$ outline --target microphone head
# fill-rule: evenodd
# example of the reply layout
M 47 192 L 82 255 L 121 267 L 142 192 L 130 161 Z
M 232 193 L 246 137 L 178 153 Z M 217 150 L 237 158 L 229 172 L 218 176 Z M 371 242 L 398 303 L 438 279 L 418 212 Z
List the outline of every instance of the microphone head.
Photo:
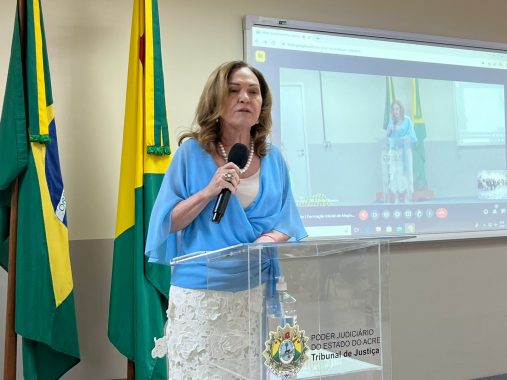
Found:
M 237 165 L 240 169 L 244 167 L 246 164 L 248 160 L 248 156 L 249 154 L 248 149 L 246 145 L 239 143 L 235 143 L 237 144 L 233 145 L 229 153 L 228 158 L 228 162 L 232 162 Z

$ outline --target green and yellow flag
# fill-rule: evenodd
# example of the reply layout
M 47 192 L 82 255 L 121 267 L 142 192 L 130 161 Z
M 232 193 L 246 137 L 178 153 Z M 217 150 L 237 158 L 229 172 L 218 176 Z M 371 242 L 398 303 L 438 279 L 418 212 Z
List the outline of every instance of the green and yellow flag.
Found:
M 23 366 L 25 379 L 57 379 L 80 361 L 76 321 L 66 215 L 66 202 L 60 166 L 49 68 L 40 0 L 26 0 L 26 40 L 21 42 L 19 15 L 16 16 L 8 75 L 0 126 L 0 226 L 2 242 L 0 254 L 2 264 L 6 270 L 16 270 L 15 332 L 23 337 Z M 9 232 L 9 201 L 11 197 L 11 183 L 17 176 L 19 180 L 17 251 L 16 268 L 9 268 L 6 258 Z M 23 58 L 22 43 L 27 47 Z
M 425 150 L 424 141 L 427 135 L 425 122 L 422 113 L 419 91 L 419 82 L 417 78 L 413 78 L 412 83 L 412 105 L 413 115 L 412 115 L 415 133 L 416 133 L 417 141 L 413 148 L 413 162 L 414 184 L 416 190 L 427 188 L 427 182 L 425 166 Z
M 134 0 L 129 61 L 120 180 L 109 313 L 109 339 L 119 352 L 135 363 L 136 379 L 166 379 L 166 360 L 154 360 L 151 355 L 155 337 L 162 337 L 170 280 L 170 267 L 148 263 L 144 250 L 150 214 L 164 175 L 171 161 L 165 101 L 157 0 Z
M 395 93 L 394 89 L 393 80 L 391 76 L 386 76 L 386 89 L 385 110 L 383 126 L 383 128 L 385 131 L 388 127 L 391 116 L 391 106 L 395 99 Z

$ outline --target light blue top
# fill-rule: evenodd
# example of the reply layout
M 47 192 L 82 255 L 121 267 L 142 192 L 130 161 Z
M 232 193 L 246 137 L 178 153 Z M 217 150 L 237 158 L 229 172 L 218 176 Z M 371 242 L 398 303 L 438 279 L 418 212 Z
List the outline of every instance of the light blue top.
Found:
M 411 144 L 415 144 L 417 141 L 417 139 L 413 124 L 410 118 L 405 115 L 403 120 L 400 125 L 395 127 L 393 119 L 391 117 L 387 130 L 387 135 L 389 142 L 389 146 L 392 148 L 397 148 L 399 149 L 404 148 L 404 145 L 407 140 Z
M 204 150 L 196 140 L 189 139 L 179 147 L 164 178 L 151 215 L 146 246 L 146 252 L 150 262 L 168 264 L 173 258 L 194 252 L 215 250 L 242 243 L 252 243 L 263 233 L 276 230 L 290 236 L 292 240 L 300 240 L 307 236 L 292 195 L 287 167 L 278 148 L 271 146 L 267 155 L 261 158 L 259 191 L 253 202 L 244 210 L 236 196 L 232 195 L 225 213 L 220 223 L 216 224 L 211 221 L 215 200 L 211 201 L 197 217 L 188 226 L 178 233 L 170 233 L 172 211 L 177 204 L 206 187 L 217 170 L 217 166 L 211 155 Z M 248 270 L 245 259 L 240 257 L 212 263 L 197 262 L 175 265 L 170 284 L 192 289 L 243 290 L 247 288 L 248 282 L 246 274 Z M 278 269 L 276 260 L 272 260 L 273 254 L 272 249 L 270 254 L 263 255 L 262 268 L 262 282 L 277 275 Z

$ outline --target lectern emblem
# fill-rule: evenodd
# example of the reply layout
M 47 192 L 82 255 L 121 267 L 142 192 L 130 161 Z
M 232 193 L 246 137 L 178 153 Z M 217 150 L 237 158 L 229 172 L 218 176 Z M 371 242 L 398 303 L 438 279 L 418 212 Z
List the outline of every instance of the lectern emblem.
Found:
M 297 324 L 292 327 L 287 323 L 284 327 L 278 326 L 276 332 L 269 332 L 269 338 L 265 343 L 265 349 L 263 353 L 265 360 L 265 364 L 270 370 L 275 375 L 285 379 L 298 373 L 307 359 L 308 359 L 307 352 L 309 348 L 307 344 L 308 340 L 304 330 L 300 330 Z

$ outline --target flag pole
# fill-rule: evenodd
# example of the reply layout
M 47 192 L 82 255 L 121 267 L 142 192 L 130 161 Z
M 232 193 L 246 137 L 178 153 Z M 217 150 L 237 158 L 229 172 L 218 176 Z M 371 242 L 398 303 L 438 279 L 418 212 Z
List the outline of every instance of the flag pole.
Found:
M 135 380 L 135 364 L 133 361 L 129 360 L 127 362 L 127 380 Z
M 19 183 L 19 177 L 14 180 L 11 189 L 11 201 L 10 220 L 9 243 L 8 276 L 7 301 L 6 310 L 5 348 L 4 353 L 4 380 L 16 380 L 17 360 L 17 336 L 15 330 L 15 304 L 16 282 L 16 259 L 17 237 L 18 209 Z M 21 56 L 23 68 L 25 64 L 26 38 L 26 13 L 25 0 L 17 0 L 19 28 L 21 48 Z
M 17 352 L 17 336 L 15 330 L 15 295 L 16 273 L 16 256 L 18 207 L 18 178 L 16 178 L 12 185 L 10 221 L 9 249 L 7 303 L 6 312 L 5 346 L 4 357 L 4 380 L 16 380 Z

